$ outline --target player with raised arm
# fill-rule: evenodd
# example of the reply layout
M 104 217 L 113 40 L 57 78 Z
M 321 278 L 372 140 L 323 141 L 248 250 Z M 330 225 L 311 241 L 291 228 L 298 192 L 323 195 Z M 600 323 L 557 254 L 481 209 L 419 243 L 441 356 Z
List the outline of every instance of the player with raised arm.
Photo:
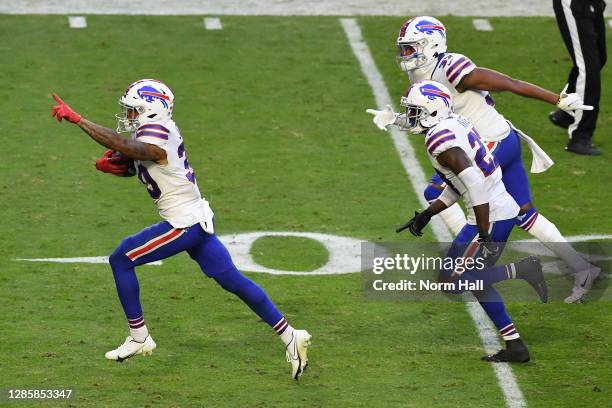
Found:
M 502 181 L 502 171 L 496 159 L 486 148 L 478 133 L 467 119 L 452 112 L 452 97 L 449 90 L 442 84 L 432 81 L 420 81 L 413 84 L 401 99 L 401 104 L 406 110 L 399 125 L 402 130 L 425 134 L 425 144 L 428 156 L 437 173 L 445 182 L 445 189 L 428 207 L 399 228 L 397 233 L 407 229 L 415 236 L 422 236 L 422 230 L 433 216 L 445 210 L 461 198 L 468 209 L 467 222 L 458 233 L 446 255 L 450 259 L 483 257 L 487 267 L 483 269 L 470 268 L 461 274 L 445 265 L 439 272 L 439 280 L 443 282 L 462 282 L 476 283 L 481 280 L 485 290 L 472 292 L 499 331 L 506 343 L 506 348 L 493 355 L 484 356 L 483 360 L 494 362 L 525 362 L 530 360 L 529 353 L 505 308 L 502 298 L 492 285 L 507 279 L 524 279 L 537 291 L 541 301 L 546 302 L 548 298 L 547 289 L 539 259 L 532 256 L 518 262 L 494 267 L 515 224 L 515 218 L 521 209 L 506 190 Z M 458 289 L 453 293 L 463 292 Z
M 117 131 L 101 126 L 79 115 L 54 94 L 57 104 L 53 108 L 53 114 L 60 123 L 64 119 L 77 125 L 95 141 L 110 149 L 95 163 L 98 170 L 120 176 L 137 175 L 156 204 L 163 221 L 125 239 L 109 258 L 119 298 L 128 321 L 130 335 L 119 347 L 106 353 L 106 358 L 120 362 L 139 354 L 144 355 L 151 354 L 156 346 L 145 324 L 139 296 L 139 285 L 134 267 L 170 257 L 184 251 L 197 262 L 205 275 L 212 278 L 224 289 L 236 295 L 277 333 L 286 346 L 286 359 L 292 365 L 291 377 L 297 381 L 308 364 L 307 351 L 311 337 L 307 331 L 294 329 L 281 314 L 262 288 L 238 271 L 225 247 L 214 233 L 213 213 L 207 201 L 201 196 L 193 169 L 188 162 L 184 144 L 178 128 L 172 118 L 175 96 L 164 83 L 149 78 L 131 83 L 119 100 L 123 112 L 116 115 L 118 123 Z M 131 138 L 122 137 L 121 132 L 131 132 Z
M 490 91 L 508 91 L 524 97 L 533 98 L 555 105 L 560 109 L 573 115 L 576 110 L 591 110 L 591 106 L 585 106 L 577 93 L 565 93 L 567 86 L 559 95 L 532 84 L 508 76 L 493 70 L 476 66 L 467 56 L 447 52 L 446 29 L 440 21 L 432 17 L 423 16 L 410 19 L 402 25 L 396 43 L 398 52 L 397 59 L 401 70 L 407 73 L 411 83 L 423 80 L 433 80 L 443 84 L 449 89 L 454 100 L 454 111 L 470 120 L 502 167 L 503 171 L 503 181 L 507 190 L 521 208 L 516 224 L 547 246 L 568 264 L 576 274 L 572 292 L 566 299 L 567 303 L 581 302 L 601 270 L 590 264 L 576 252 L 562 235 L 556 226 L 538 211 L 533 204 L 527 173 L 523 165 L 520 139 L 525 140 L 534 155 L 531 171 L 535 173 L 544 171 L 554 163 L 532 139 L 517 129 L 496 110 Z M 456 205 L 439 214 L 455 235 L 465 222 L 463 211 Z M 382 111 L 370 110 L 378 127 L 383 129 L 394 122 L 397 115 L 388 107 Z M 435 173 L 430 184 L 424 192 L 425 197 L 430 203 L 439 196 L 445 187 L 443 180 Z

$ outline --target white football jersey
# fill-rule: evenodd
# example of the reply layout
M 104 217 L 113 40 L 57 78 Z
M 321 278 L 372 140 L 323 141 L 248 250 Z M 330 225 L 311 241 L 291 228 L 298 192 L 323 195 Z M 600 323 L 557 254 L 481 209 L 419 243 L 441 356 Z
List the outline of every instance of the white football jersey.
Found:
M 463 55 L 454 53 L 441 53 L 432 71 L 425 68 L 408 72 L 411 83 L 422 80 L 432 80 L 443 84 L 451 91 L 453 102 L 453 111 L 469 120 L 477 131 L 485 141 L 497 141 L 506 137 L 510 131 L 510 127 L 505 119 L 494 107 L 494 102 L 487 91 L 467 90 L 461 93 L 457 91 L 456 87 L 464 76 L 473 71 L 477 67 L 470 59 Z
M 140 126 L 137 131 L 132 133 L 132 139 L 162 147 L 166 151 L 168 163 L 163 166 L 152 161 L 135 161 L 136 170 L 138 178 L 147 186 L 148 192 L 157 206 L 160 216 L 176 228 L 185 228 L 212 218 L 212 212 L 207 201 L 203 199 L 197 186 L 194 172 L 189 164 L 181 135 L 174 121 L 170 120 L 161 123 L 150 123 Z
M 449 169 L 440 165 L 436 159 L 439 154 L 453 147 L 459 147 L 464 150 L 474 166 L 482 172 L 485 178 L 485 188 L 488 194 L 489 202 L 489 222 L 511 219 L 518 215 L 520 208 L 507 191 L 502 181 L 502 172 L 496 160 L 485 146 L 478 133 L 467 119 L 459 115 L 453 114 L 427 131 L 425 138 L 425 143 L 430 161 L 444 180 L 460 194 L 468 210 L 467 224 L 477 224 L 469 195 L 466 188 L 460 179 Z

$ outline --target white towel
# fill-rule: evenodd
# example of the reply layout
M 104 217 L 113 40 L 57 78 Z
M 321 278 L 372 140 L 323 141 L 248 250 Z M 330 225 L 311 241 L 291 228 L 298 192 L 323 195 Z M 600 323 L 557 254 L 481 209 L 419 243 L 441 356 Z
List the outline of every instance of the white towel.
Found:
M 532 153 L 532 158 L 531 173 L 540 173 L 545 171 L 552 166 L 554 162 L 547 154 L 543 149 L 539 147 L 537 143 L 529 136 L 520 130 L 515 127 L 512 123 L 508 121 L 509 125 L 518 133 L 520 138 L 526 142 L 530 149 Z

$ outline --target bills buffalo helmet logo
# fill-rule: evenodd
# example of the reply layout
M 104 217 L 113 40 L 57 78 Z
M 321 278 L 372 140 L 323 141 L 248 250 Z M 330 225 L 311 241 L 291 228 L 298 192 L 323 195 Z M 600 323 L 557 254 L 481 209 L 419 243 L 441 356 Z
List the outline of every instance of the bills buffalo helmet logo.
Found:
M 162 103 L 165 108 L 168 108 L 168 104 L 167 102 L 170 98 L 166 95 L 162 93 L 158 90 L 151 86 L 145 86 L 139 89 L 138 89 L 137 93 L 140 98 L 146 100 L 144 101 L 151 103 L 158 99 Z
M 431 100 L 433 100 L 436 98 L 441 98 L 444 102 L 447 107 L 450 107 L 450 95 L 442 91 L 442 90 L 431 84 L 425 84 L 421 86 L 420 85 L 419 90 L 421 94 L 427 97 Z
M 442 25 L 426 20 L 422 20 L 417 23 L 415 27 L 419 31 L 428 35 L 432 35 L 436 31 L 443 37 L 445 37 L 445 29 Z

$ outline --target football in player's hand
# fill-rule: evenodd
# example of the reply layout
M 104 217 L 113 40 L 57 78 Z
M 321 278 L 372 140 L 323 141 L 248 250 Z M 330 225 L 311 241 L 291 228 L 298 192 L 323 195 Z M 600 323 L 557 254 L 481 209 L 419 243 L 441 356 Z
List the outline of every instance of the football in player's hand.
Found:
M 133 163 L 133 160 L 127 156 L 118 151 L 113 151 L 113 152 L 110 157 L 114 158 L 114 162 L 126 164 Z
M 114 151 L 111 156 L 111 160 L 115 163 L 120 164 L 124 164 L 128 167 L 127 168 L 125 176 L 133 176 L 136 174 L 134 165 L 134 161 L 132 159 L 118 151 Z
M 134 176 L 136 173 L 133 160 L 130 158 L 116 151 L 110 150 L 105 151 L 102 157 L 98 158 L 95 163 L 96 169 L 102 172 L 112 174 L 121 177 L 127 177 Z

